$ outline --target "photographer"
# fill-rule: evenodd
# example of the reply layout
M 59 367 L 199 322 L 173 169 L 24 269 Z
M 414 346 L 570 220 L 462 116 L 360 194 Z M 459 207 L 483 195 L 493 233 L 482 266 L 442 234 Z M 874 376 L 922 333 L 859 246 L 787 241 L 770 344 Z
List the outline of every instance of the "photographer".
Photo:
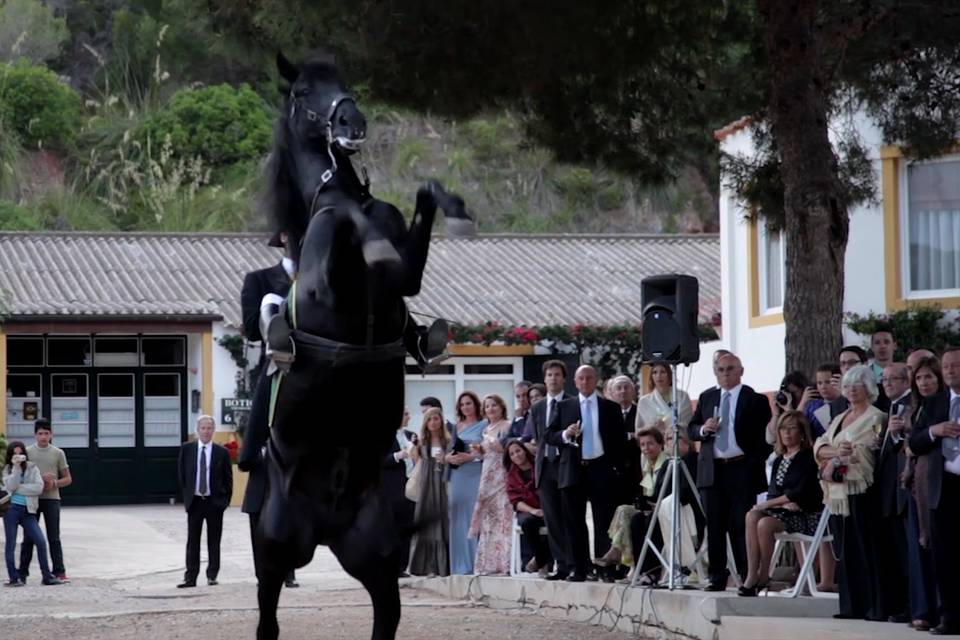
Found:
M 826 433 L 814 443 L 814 452 L 821 469 L 820 476 L 824 494 L 824 503 L 830 510 L 830 530 L 837 545 L 840 612 L 835 617 L 854 619 L 886 620 L 879 592 L 879 579 L 871 531 L 876 527 L 877 514 L 868 490 L 874 482 L 875 436 L 882 432 L 887 414 L 873 406 L 879 392 L 871 369 L 864 365 L 855 365 L 843 375 L 841 389 L 850 406 L 832 421 Z
M 39 498 L 44 488 L 44 481 L 40 471 L 34 463 L 27 461 L 26 448 L 22 442 L 14 441 L 8 444 L 5 462 L 2 472 L 3 488 L 11 495 L 9 508 L 4 515 L 5 545 L 5 559 L 9 580 L 4 586 L 17 587 L 25 585 L 16 568 L 14 560 L 14 549 L 16 544 L 18 527 L 23 527 L 25 538 L 35 545 L 42 573 L 44 585 L 58 585 L 62 582 L 51 573 L 48 561 L 47 544 L 36 517 L 39 504 Z
M 779 390 L 775 395 L 772 416 L 766 427 L 766 440 L 768 444 L 775 445 L 777 441 L 777 424 L 782 413 L 795 410 L 804 411 L 804 406 L 811 398 L 809 390 L 812 388 L 805 374 L 799 371 L 789 372 L 782 380 Z

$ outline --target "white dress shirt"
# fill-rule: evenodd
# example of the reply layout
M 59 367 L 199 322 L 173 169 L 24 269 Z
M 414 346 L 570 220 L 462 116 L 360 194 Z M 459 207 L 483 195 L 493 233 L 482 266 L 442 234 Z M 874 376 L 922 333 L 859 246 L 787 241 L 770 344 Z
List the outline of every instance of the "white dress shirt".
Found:
M 596 392 L 586 397 L 578 393 L 580 403 L 581 417 L 581 452 L 584 435 L 588 430 L 592 438 L 593 448 L 593 456 L 588 458 L 584 455 L 583 459 L 595 459 L 604 456 L 603 444 L 600 436 L 599 425 L 599 406 L 597 393 Z M 584 423 L 583 418 L 588 412 L 591 417 L 592 424 Z M 589 403 L 589 412 L 584 410 Z
M 195 486 L 195 495 L 205 495 L 210 496 L 210 482 L 211 460 L 213 441 L 206 444 L 198 441 L 197 468 L 197 476 Z M 201 455 L 205 455 L 206 459 L 206 478 L 207 494 L 200 493 L 200 481 Z
M 282 265 L 284 269 L 288 276 L 292 279 L 296 273 L 297 270 L 295 262 L 289 257 L 282 257 Z
M 587 460 L 596 459 L 604 455 L 603 445 L 600 434 L 599 427 L 599 406 L 597 393 L 594 393 L 586 397 L 581 394 L 578 395 L 580 405 L 581 425 L 581 436 L 580 443 L 582 459 Z M 586 436 L 584 434 L 589 431 L 590 432 L 593 444 L 593 456 L 587 458 L 582 451 L 582 443 Z M 571 439 L 567 437 L 565 429 L 562 433 L 563 442 L 570 443 Z M 592 419 L 589 425 L 584 417 L 589 413 Z M 591 404 L 589 412 L 584 406 L 588 404 Z
M 716 444 L 717 440 L 715 439 L 714 458 L 731 458 L 744 455 L 744 451 L 740 447 L 736 438 L 735 428 L 736 410 L 740 392 L 742 388 L 743 384 L 739 384 L 735 387 L 728 390 L 720 389 L 720 402 L 717 409 L 719 413 L 722 406 L 724 393 L 730 394 L 730 400 L 728 422 L 721 425 L 721 429 L 729 429 L 729 435 L 726 449 L 721 450 Z

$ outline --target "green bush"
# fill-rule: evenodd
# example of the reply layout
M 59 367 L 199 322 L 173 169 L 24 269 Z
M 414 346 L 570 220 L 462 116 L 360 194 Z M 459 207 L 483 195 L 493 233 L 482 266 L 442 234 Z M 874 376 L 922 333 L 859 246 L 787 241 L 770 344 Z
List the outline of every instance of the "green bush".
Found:
M 271 139 L 271 116 L 261 98 L 246 83 L 237 88 L 225 84 L 181 91 L 174 95 L 165 108 L 145 121 L 138 132 L 138 137 L 144 141 L 149 138 L 153 146 L 159 147 L 169 137 L 175 156 L 182 158 L 201 157 L 207 166 L 220 166 L 258 157 L 268 150 Z
M 39 230 L 43 227 L 36 218 L 26 207 L 20 206 L 8 200 L 0 200 L 0 229 L 6 230 L 23 231 L 30 231 Z
M 23 144 L 29 148 L 38 147 L 68 149 L 73 145 L 81 118 L 81 100 L 79 95 L 59 79 L 55 73 L 46 68 L 21 61 L 3 65 L 0 69 L 0 117 L 9 122 Z

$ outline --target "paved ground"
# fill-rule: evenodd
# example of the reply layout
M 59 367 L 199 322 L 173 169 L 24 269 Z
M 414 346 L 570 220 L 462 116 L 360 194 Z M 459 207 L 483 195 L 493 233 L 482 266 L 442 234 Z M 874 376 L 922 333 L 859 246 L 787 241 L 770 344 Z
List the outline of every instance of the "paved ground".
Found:
M 234 507 L 226 511 L 219 586 L 180 590 L 174 587 L 182 578 L 186 526 L 185 515 L 181 506 L 134 506 L 126 507 L 80 507 L 64 509 L 62 520 L 65 562 L 72 584 L 54 587 L 40 586 L 35 560 L 27 587 L 0 591 L 0 636 L 7 640 L 48 637 L 114 640 L 138 639 L 231 640 L 253 637 L 257 618 L 255 589 L 246 515 Z M 571 640 L 624 639 L 629 635 L 574 623 L 549 620 L 528 611 L 495 611 L 462 601 L 447 600 L 427 592 L 407 587 L 403 588 L 404 615 L 397 637 L 417 640 L 491 638 Z M 280 617 L 282 638 L 369 638 L 372 615 L 367 593 L 341 569 L 328 550 L 320 547 L 312 563 L 297 572 L 302 588 L 282 592 Z

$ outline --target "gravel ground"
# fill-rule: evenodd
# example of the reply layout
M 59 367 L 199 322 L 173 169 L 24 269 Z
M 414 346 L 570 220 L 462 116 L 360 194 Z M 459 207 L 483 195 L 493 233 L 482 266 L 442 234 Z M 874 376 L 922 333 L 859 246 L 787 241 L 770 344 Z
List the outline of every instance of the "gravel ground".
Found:
M 236 640 L 254 637 L 258 614 L 246 516 L 231 508 L 225 513 L 222 560 L 218 586 L 208 587 L 202 577 L 195 589 L 175 589 L 182 578 L 186 525 L 182 506 L 64 508 L 61 532 L 71 584 L 46 587 L 39 584 L 36 560 L 26 587 L 0 589 L 0 640 L 35 640 L 39 638 L 64 638 L 68 640 Z M 624 640 L 631 635 L 577 623 L 548 619 L 532 611 L 492 609 L 462 601 L 454 601 L 407 585 L 402 588 L 403 614 L 397 638 L 415 640 L 451 639 Z M 369 639 L 373 616 L 367 593 L 341 569 L 332 554 L 321 546 L 311 563 L 296 573 L 302 588 L 282 590 L 279 615 L 282 638 Z M 202 547 L 202 571 L 205 566 L 205 541 Z
M 0 616 L 0 634 L 4 639 L 55 638 L 113 640 L 142 640 L 155 638 L 167 640 L 234 640 L 254 637 L 258 613 L 253 609 L 214 608 L 199 610 L 192 607 L 201 605 L 186 598 L 176 598 L 170 609 L 124 614 L 96 614 L 91 612 L 40 617 L 20 615 Z M 612 632 L 600 627 L 550 620 L 531 611 L 497 610 L 472 606 L 467 603 L 438 599 L 435 595 L 404 588 L 404 610 L 397 638 L 410 640 L 473 639 L 488 638 L 526 640 L 541 640 L 548 637 L 552 640 L 623 640 L 633 637 L 626 633 Z M 282 607 L 279 613 L 282 638 L 327 638 L 364 640 L 369 638 L 372 616 L 366 593 L 360 590 L 326 591 L 313 604 Z M 9 600 L 2 609 L 25 611 L 29 607 L 8 607 Z M 43 589 L 63 593 L 71 586 Z M 41 588 L 16 589 L 19 595 Z

